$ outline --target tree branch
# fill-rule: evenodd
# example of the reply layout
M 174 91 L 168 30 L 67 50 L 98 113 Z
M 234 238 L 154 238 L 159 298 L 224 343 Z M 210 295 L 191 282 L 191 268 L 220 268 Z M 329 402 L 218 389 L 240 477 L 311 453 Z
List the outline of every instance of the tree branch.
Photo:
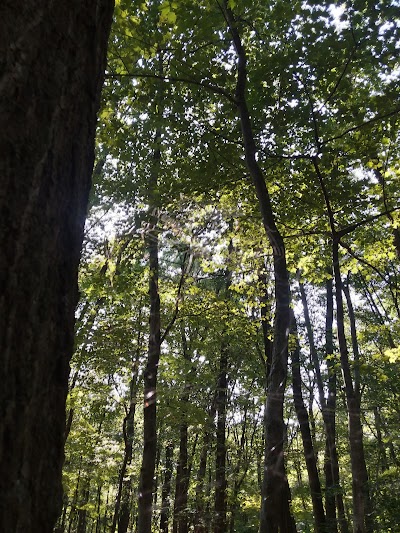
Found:
M 175 82 L 198 86 L 216 94 L 219 94 L 227 98 L 228 100 L 236 105 L 236 100 L 229 92 L 222 88 L 216 85 L 210 84 L 204 81 L 201 81 L 189 78 L 170 76 L 167 75 L 163 76 L 151 73 L 129 72 L 124 73 L 116 74 L 106 74 L 105 77 L 107 79 L 132 78 L 148 78 L 162 80 L 168 82 Z

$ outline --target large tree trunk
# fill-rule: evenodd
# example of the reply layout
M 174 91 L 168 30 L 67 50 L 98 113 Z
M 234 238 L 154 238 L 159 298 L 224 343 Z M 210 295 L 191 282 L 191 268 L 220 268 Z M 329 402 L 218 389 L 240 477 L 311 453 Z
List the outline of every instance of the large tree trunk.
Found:
M 104 71 L 107 40 L 112 18 L 113 0 L 62 1 L 26 0 L 22 2 L 2 2 L 0 6 L 0 51 L 1 63 L 0 86 L 0 320 L 1 385 L 0 390 L 0 530 L 6 532 L 51 532 L 62 505 L 61 471 L 63 456 L 66 399 L 70 358 L 73 352 L 74 312 L 78 297 L 77 276 L 94 154 L 95 123 Z

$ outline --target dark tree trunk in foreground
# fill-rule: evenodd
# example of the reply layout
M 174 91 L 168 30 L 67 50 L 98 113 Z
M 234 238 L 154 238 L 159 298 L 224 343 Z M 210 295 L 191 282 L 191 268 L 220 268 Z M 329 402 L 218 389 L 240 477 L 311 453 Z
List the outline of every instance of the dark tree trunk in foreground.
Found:
M 95 123 L 103 77 L 107 40 L 112 18 L 113 0 L 68 1 L 24 0 L 24 2 L 2 2 L 0 6 L 0 250 L 0 411 L 0 532 L 51 532 L 62 505 L 61 471 L 63 459 L 65 409 L 70 358 L 73 351 L 74 312 L 78 297 L 77 275 L 94 155 Z

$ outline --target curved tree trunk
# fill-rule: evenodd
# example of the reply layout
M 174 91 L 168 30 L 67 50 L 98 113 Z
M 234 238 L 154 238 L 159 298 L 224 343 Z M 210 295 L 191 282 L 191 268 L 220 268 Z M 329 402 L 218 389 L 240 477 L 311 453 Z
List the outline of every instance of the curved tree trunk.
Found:
M 240 118 L 246 164 L 255 188 L 265 231 L 271 246 L 273 255 L 276 309 L 274 323 L 274 333 L 271 366 L 268 379 L 268 391 L 265 416 L 265 436 L 266 442 L 260 528 L 260 533 L 294 533 L 296 529 L 290 506 L 291 497 L 285 469 L 284 456 L 285 425 L 283 415 L 284 397 L 287 375 L 288 351 L 288 339 L 290 327 L 290 290 L 289 275 L 286 263 L 286 254 L 284 242 L 277 226 L 264 176 L 257 160 L 257 151 L 246 96 L 247 72 L 247 57 L 233 13 L 226 2 L 223 9 L 229 28 L 238 59 L 235 99 Z
M 78 296 L 77 276 L 94 154 L 95 125 L 105 64 L 106 48 L 113 8 L 113 0 L 62 1 L 26 0 L 22 2 L 2 2 L 0 8 L 0 123 L 0 356 L 1 360 L 0 415 L 0 530 L 6 532 L 51 532 L 62 506 L 61 470 L 63 461 L 65 409 L 70 358 L 73 352 L 74 314 Z

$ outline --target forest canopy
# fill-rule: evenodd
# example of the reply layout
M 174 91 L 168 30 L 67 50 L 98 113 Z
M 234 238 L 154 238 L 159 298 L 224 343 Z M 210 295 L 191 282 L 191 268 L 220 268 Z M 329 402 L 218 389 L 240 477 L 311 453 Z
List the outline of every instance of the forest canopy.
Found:
M 400 7 L 397 1 L 327 3 L 318 1 L 214 0 L 116 1 L 98 128 L 94 179 L 80 270 L 80 299 L 76 314 L 76 349 L 71 365 L 67 417 L 63 510 L 57 525 L 57 532 L 220 533 L 269 532 L 363 533 L 400 531 L 399 481 L 400 249 L 399 211 Z

